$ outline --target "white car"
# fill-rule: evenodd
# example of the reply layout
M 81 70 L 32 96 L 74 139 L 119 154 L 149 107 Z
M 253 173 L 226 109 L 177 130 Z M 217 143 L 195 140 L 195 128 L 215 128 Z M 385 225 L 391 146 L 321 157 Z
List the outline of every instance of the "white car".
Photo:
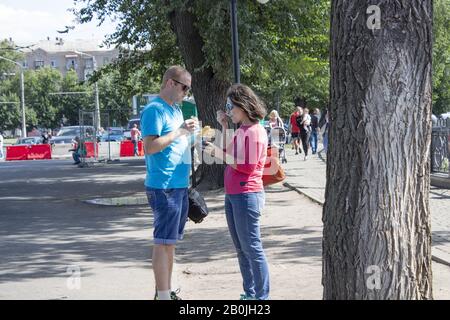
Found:
M 444 113 L 439 116 L 443 119 L 445 119 L 450 118 L 450 112 L 446 112 L 448 113 Z

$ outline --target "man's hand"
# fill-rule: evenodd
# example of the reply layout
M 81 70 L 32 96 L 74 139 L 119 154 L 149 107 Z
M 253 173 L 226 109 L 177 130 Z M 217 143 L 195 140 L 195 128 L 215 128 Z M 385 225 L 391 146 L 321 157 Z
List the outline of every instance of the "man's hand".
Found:
M 188 135 L 194 132 L 198 127 L 199 126 L 198 121 L 196 118 L 192 118 L 184 121 L 184 122 L 179 129 L 180 129 L 182 135 Z

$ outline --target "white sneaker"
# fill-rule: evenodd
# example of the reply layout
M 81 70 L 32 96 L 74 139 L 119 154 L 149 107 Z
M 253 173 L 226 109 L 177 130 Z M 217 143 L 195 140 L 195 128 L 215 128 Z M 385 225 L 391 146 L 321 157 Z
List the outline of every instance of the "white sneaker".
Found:
M 304 158 L 304 160 L 305 162 L 308 158 L 306 155 Z

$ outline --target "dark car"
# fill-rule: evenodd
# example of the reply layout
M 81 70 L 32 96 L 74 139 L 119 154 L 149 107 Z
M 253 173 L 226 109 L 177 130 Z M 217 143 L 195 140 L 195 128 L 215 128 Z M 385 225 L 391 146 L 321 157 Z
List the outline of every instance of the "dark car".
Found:
M 89 137 L 93 137 L 95 130 L 93 126 L 69 126 L 65 127 L 62 127 L 60 131 L 55 136 L 50 139 L 50 144 L 69 144 L 73 143 L 74 139 L 77 135 L 79 137 L 83 136 L 85 139 L 89 139 Z
M 19 138 L 15 144 L 13 145 L 31 145 L 42 144 L 43 142 L 43 137 L 39 136 L 35 136 L 31 137 Z

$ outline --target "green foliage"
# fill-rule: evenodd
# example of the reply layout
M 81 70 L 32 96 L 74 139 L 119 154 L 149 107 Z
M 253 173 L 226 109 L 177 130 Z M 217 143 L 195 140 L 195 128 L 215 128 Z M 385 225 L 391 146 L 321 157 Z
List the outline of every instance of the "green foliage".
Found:
M 198 70 L 212 69 L 212 77 L 231 83 L 232 71 L 230 8 L 230 0 L 168 0 L 164 1 L 146 0 L 75 0 L 85 6 L 76 13 L 82 22 L 90 21 L 94 17 L 115 19 L 119 22 L 117 30 L 106 38 L 105 43 L 120 46 L 120 60 L 98 71 L 89 82 L 80 83 L 75 72 L 69 72 L 64 78 L 55 70 L 47 68 L 27 71 L 25 76 L 27 121 L 29 126 L 52 127 L 59 126 L 62 118 L 68 119 L 66 125 L 78 123 L 78 109 L 94 109 L 94 97 L 93 82 L 98 81 L 101 110 L 110 112 L 110 122 L 115 121 L 117 125 L 124 125 L 130 114 L 133 95 L 158 92 L 162 74 L 169 65 L 184 64 L 177 38 L 180 32 L 188 33 L 195 31 L 200 35 L 203 61 Z M 287 118 L 295 107 L 294 100 L 299 97 L 306 98 L 309 107 L 322 109 L 328 100 L 329 90 L 329 0 L 272 0 L 263 6 L 255 0 L 238 0 L 238 20 L 241 72 L 241 80 L 252 87 L 265 101 L 269 111 L 278 108 L 282 117 Z M 433 92 L 433 113 L 438 114 L 450 111 L 450 5 L 450 0 L 434 0 Z M 7 130 L 20 126 L 20 89 L 18 67 L 11 63 L 0 59 L 0 73 L 16 73 L 0 79 L 0 102 L 15 102 L 11 104 L 0 104 L 0 127 Z M 171 18 L 185 9 L 195 16 L 195 30 L 180 30 L 179 26 L 171 25 Z M 15 61 L 23 61 L 23 54 L 14 50 L 15 45 L 5 40 L 0 43 L 0 55 Z M 80 92 L 88 93 L 73 95 L 51 95 L 50 92 Z
M 58 70 L 47 67 L 36 70 L 27 70 L 24 74 L 26 120 L 28 131 L 34 126 L 45 128 L 55 128 L 60 126 L 65 119 L 64 125 L 79 125 L 79 110 L 93 110 L 95 105 L 94 86 L 91 82 L 80 82 L 77 73 L 71 70 L 63 77 Z M 110 114 L 110 126 L 114 121 L 117 126 L 126 125 L 131 113 L 132 95 L 159 91 L 159 84 L 153 82 L 148 69 L 142 68 L 134 72 L 113 68 L 109 66 L 97 74 L 100 103 L 101 112 Z M 0 67 L 10 75 L 0 78 L 0 130 L 11 130 L 21 127 L 20 80 L 19 73 L 16 66 L 10 62 L 0 60 Z M 13 50 L 3 51 L 4 56 L 15 61 L 23 61 L 23 55 Z M 10 49 L 15 48 L 14 44 L 7 42 Z M 0 42 L 0 48 L 5 47 L 5 42 Z
M 238 21 L 242 82 L 251 86 L 272 106 L 279 95 L 282 104 L 300 95 L 319 105 L 326 103 L 329 83 L 328 58 L 329 1 L 305 0 L 272 0 L 263 6 L 254 0 L 238 1 Z M 119 21 L 118 29 L 106 39 L 107 43 L 125 47 L 116 67 L 126 72 L 147 68 L 149 77 L 157 83 L 161 74 L 171 64 L 182 64 L 177 36 L 178 32 L 190 33 L 196 31 L 201 35 L 203 63 L 199 70 L 211 68 L 216 79 L 231 82 L 232 74 L 230 19 L 230 0 L 206 0 L 186 1 L 182 0 L 160 1 L 142 0 L 138 1 L 116 0 L 99 0 L 95 1 L 75 0 L 85 6 L 76 13 L 82 22 L 90 21 L 95 15 L 101 19 L 111 17 Z M 170 24 L 170 17 L 178 14 L 184 10 L 196 16 L 195 30 L 182 30 Z
M 24 56 L 22 53 L 15 50 L 15 45 L 7 40 L 2 40 L 0 43 L 0 56 L 18 62 L 22 61 Z M 16 73 L 20 72 L 20 68 L 11 62 L 0 59 L 0 75 L 3 75 L 5 73 Z
M 10 93 L 0 94 L 0 130 L 11 130 L 16 128 L 20 126 L 20 101 L 18 96 Z
M 433 113 L 437 115 L 450 111 L 450 36 L 449 32 L 450 28 L 450 0 L 434 0 L 434 6 L 433 29 L 434 38 L 433 49 Z
M 68 125 L 75 125 L 79 124 L 79 109 L 94 109 L 94 95 L 92 86 L 85 85 L 80 82 L 77 74 L 74 70 L 70 70 L 62 80 L 59 92 L 65 93 L 80 92 L 76 94 L 61 94 L 55 96 L 58 109 L 55 120 L 59 126 L 61 124 Z M 63 119 L 67 119 L 65 123 L 63 123 Z
M 20 82 L 19 84 L 20 67 L 11 62 L 0 59 L 0 130 L 12 130 L 20 126 L 21 121 L 20 96 Z M 16 62 L 23 60 L 23 55 L 20 53 L 14 50 L 14 44 L 6 40 L 0 41 L 0 56 Z
M 57 70 L 49 67 L 45 67 L 31 72 L 30 71 L 25 73 L 25 100 L 27 108 L 33 109 L 39 117 L 38 122 L 34 122 L 27 119 L 27 126 L 39 126 L 45 128 L 52 128 L 57 126 L 56 116 L 58 112 L 58 97 L 52 94 L 60 90 L 60 85 L 62 81 L 62 74 Z

